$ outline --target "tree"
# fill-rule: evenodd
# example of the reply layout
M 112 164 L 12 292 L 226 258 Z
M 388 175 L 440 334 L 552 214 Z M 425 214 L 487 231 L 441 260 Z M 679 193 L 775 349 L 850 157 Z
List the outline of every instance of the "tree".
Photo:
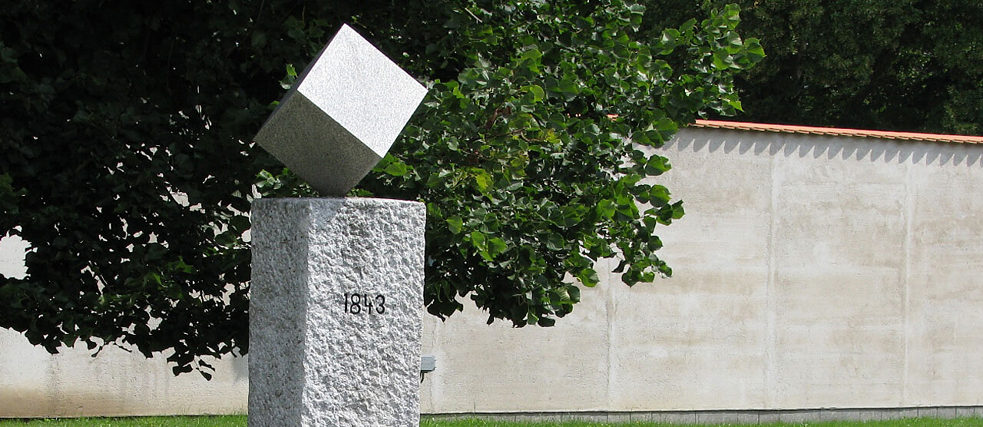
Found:
M 248 352 L 247 318 L 249 201 L 256 197 L 310 194 L 310 189 L 249 141 L 291 80 L 343 21 L 350 23 L 414 75 L 428 79 L 429 95 L 389 154 L 353 194 L 423 200 L 428 211 L 425 301 L 430 312 L 443 318 L 460 309 L 465 296 L 495 319 L 547 326 L 572 310 L 580 291 L 567 274 L 588 287 L 598 283 L 593 261 L 603 257 L 618 257 L 623 281 L 630 285 L 672 273 L 655 252 L 661 247 L 655 228 L 682 216 L 682 204 L 649 178 L 669 170 L 667 159 L 649 152 L 701 113 L 731 114 L 740 109 L 732 77 L 764 56 L 758 41 L 737 36 L 738 7 L 728 5 L 651 37 L 653 29 L 642 30 L 645 7 L 626 0 L 571 2 L 446 0 L 422 4 L 371 0 L 300 6 L 288 1 L 127 3 L 109 5 L 85 0 L 57 6 L 41 1 L 23 1 L 0 10 L 0 143 L 8 154 L 0 158 L 0 233 L 20 235 L 31 244 L 25 279 L 0 277 L 0 327 L 13 328 L 52 352 L 80 341 L 94 349 L 111 344 L 135 348 L 147 356 L 166 351 L 176 374 L 197 369 L 208 378 L 207 357 Z
M 739 0 L 744 13 L 741 33 L 760 38 L 770 55 L 751 71 L 737 77 L 736 86 L 747 107 L 741 118 L 749 121 L 983 135 L 983 68 L 979 63 L 983 55 L 983 4 L 977 1 L 857 0 L 830 2 L 815 0 L 778 0 L 766 2 Z M 689 18 L 700 7 L 698 2 L 650 1 L 650 8 L 670 12 L 659 17 L 669 25 Z M 721 1 L 703 3 L 708 7 Z

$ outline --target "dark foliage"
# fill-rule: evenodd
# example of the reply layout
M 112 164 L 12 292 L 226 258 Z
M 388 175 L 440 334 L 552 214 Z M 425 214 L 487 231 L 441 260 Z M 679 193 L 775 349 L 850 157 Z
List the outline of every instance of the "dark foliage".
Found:
M 11 328 L 52 352 L 81 341 L 93 349 L 108 344 L 168 355 L 176 373 L 197 369 L 208 377 L 206 358 L 248 352 L 247 316 L 249 203 L 255 197 L 305 194 L 310 191 L 250 141 L 285 87 L 342 22 L 348 22 L 414 75 L 427 80 L 431 92 L 395 147 L 355 193 L 426 201 L 428 210 L 426 301 L 431 314 L 449 316 L 469 297 L 493 319 L 506 319 L 517 325 L 548 325 L 572 310 L 580 295 L 574 279 L 590 287 L 599 281 L 592 262 L 602 256 L 621 259 L 622 280 L 629 285 L 671 273 L 654 252 L 661 247 L 654 228 L 682 215 L 682 205 L 649 178 L 669 169 L 668 161 L 650 152 L 683 124 L 708 111 L 726 115 L 741 109 L 733 88 L 733 75 L 764 56 L 759 44 L 736 35 L 737 8 L 724 7 L 669 30 L 640 29 L 645 7 L 621 0 L 581 2 L 467 1 L 396 2 L 371 0 L 306 3 L 273 0 L 217 2 L 22 1 L 0 8 L 0 222 L 0 235 L 19 235 L 31 244 L 25 278 L 0 277 L 0 327 Z

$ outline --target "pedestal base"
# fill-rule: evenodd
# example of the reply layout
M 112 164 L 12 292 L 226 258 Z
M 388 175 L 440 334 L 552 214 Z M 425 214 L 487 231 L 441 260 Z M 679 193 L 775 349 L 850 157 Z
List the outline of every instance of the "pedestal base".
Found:
M 260 199 L 252 207 L 252 276 L 250 302 L 249 397 L 249 426 L 416 426 L 419 422 L 419 382 L 424 250 L 425 207 L 422 203 L 379 199 Z

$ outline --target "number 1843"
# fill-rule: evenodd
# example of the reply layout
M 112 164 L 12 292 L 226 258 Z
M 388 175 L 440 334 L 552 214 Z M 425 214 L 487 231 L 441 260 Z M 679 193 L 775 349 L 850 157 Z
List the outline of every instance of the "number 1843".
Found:
M 378 294 L 375 295 L 354 293 L 344 293 L 344 308 L 346 313 L 351 314 L 384 314 L 386 310 L 386 299 L 384 295 Z

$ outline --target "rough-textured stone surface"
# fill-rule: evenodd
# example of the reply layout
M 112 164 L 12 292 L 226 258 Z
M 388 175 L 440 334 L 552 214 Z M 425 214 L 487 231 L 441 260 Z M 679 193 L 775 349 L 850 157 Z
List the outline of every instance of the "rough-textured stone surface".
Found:
M 254 426 L 402 426 L 419 424 L 419 377 L 422 304 L 425 209 L 422 203 L 375 199 L 261 199 L 253 203 L 253 271 L 250 306 L 250 358 L 249 425 Z M 372 306 L 360 303 L 354 308 L 352 294 L 368 295 Z
M 343 26 L 331 41 L 298 79 L 256 136 L 254 140 L 325 196 L 342 196 L 359 182 L 385 154 L 426 94 L 426 89 L 347 25 Z

